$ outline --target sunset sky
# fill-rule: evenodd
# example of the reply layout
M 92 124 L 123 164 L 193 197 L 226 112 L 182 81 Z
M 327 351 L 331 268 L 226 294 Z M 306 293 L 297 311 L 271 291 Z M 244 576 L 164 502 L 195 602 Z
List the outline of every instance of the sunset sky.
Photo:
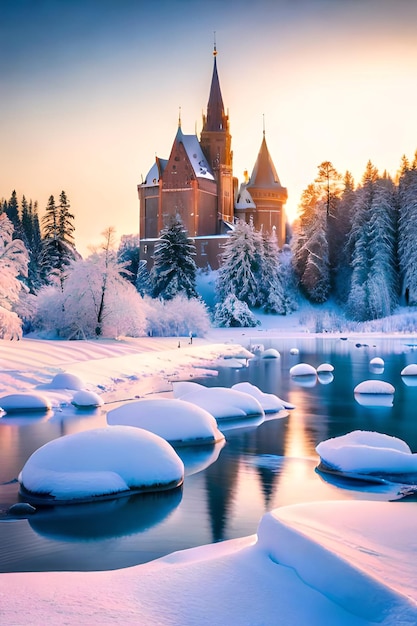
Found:
M 180 106 L 183 133 L 201 132 L 202 112 L 206 109 L 213 66 L 213 34 L 216 30 L 218 72 L 225 106 L 229 110 L 235 174 L 241 182 L 245 168 L 251 172 L 261 143 L 264 114 L 267 143 L 282 184 L 288 188 L 287 212 L 292 220 L 304 188 L 314 180 L 319 163 L 330 160 L 340 173 L 350 170 L 359 183 L 369 158 L 378 169 L 395 175 L 403 153 L 412 159 L 417 147 L 417 0 L 205 0 L 0 0 L 0 197 L 9 198 L 13 189 L 38 202 L 41 215 L 51 194 L 57 198 L 64 188 L 76 218 L 76 247 L 85 255 L 89 244 L 98 244 L 102 230 L 114 225 L 119 236 L 138 232 L 138 203 L 136 187 L 146 175 L 156 156 L 168 158 L 176 130 Z

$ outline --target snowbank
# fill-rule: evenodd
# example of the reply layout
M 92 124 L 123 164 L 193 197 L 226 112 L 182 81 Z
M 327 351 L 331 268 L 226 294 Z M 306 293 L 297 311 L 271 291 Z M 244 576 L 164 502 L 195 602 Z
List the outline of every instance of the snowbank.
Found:
M 265 515 L 259 524 L 258 535 L 179 552 L 149 563 L 116 571 L 29 573 L 0 574 L 2 620 L 8 624 L 23 624 L 21 607 L 33 626 L 78 624 L 94 626 L 146 624 L 162 626 L 211 626 L 215 624 L 228 624 L 274 626 L 278 623 L 310 626 L 317 623 L 341 626 L 396 626 L 417 623 L 417 559 L 413 548 L 417 516 L 417 508 L 404 503 L 368 502 L 367 501 L 318 503 L 283 507 Z

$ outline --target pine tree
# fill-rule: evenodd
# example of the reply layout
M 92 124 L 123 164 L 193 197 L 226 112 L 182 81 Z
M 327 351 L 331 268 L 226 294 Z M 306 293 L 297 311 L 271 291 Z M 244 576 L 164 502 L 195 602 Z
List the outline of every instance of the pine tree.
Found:
M 140 252 L 139 243 L 139 235 L 123 235 L 121 238 L 117 254 L 118 260 L 123 263 L 126 263 L 126 273 L 125 278 L 133 284 L 136 284 L 139 266 L 139 256 Z
M 262 255 L 260 235 L 246 222 L 239 220 L 235 225 L 234 229 L 228 238 L 223 248 L 222 258 L 216 285 L 217 296 L 219 301 L 225 301 L 228 295 L 232 294 L 250 306 L 260 305 L 261 285 L 260 268 Z
M 357 191 L 350 241 L 352 248 L 352 273 L 350 290 L 347 305 L 350 316 L 359 321 L 378 318 L 391 314 L 397 302 L 398 293 L 397 286 L 396 253 L 396 203 L 393 183 L 388 177 L 380 178 L 376 169 L 369 161 L 362 181 L 362 185 Z
M 279 251 L 277 239 L 275 231 L 271 233 L 262 233 L 263 251 L 263 259 L 261 271 L 261 287 L 262 301 L 266 313 L 287 314 L 283 285 L 282 282 L 282 270 L 279 259 Z
M 74 237 L 73 236 L 74 228 L 73 221 L 74 217 L 69 211 L 70 206 L 64 190 L 60 195 L 60 205 L 56 207 L 54 196 L 50 196 L 45 214 L 42 219 L 43 232 L 42 247 L 39 260 L 42 280 L 44 283 L 51 282 L 58 280 L 62 288 L 66 273 L 66 270 L 71 262 L 80 258 L 80 256 L 73 246 Z
M 398 246 L 399 264 L 401 275 L 401 290 L 407 304 L 417 305 L 417 250 L 416 246 L 417 236 L 417 152 L 411 167 L 405 157 L 403 157 L 399 183 L 399 221 Z
M 196 278 L 197 268 L 194 260 L 195 252 L 195 246 L 184 230 L 181 220 L 178 216 L 172 218 L 168 224 L 161 232 L 160 238 L 156 244 L 153 258 L 154 264 L 150 273 L 153 297 L 169 300 L 180 294 L 186 295 L 188 299 L 198 297 L 196 290 Z
M 343 181 L 344 188 L 336 210 L 336 217 L 331 229 L 329 236 L 331 243 L 331 257 L 330 262 L 331 272 L 332 290 L 338 302 L 345 303 L 348 297 L 351 277 L 351 251 L 348 244 L 350 232 L 352 227 L 352 217 L 355 200 L 355 187 L 353 178 L 350 172 L 346 171 Z
M 319 187 L 315 184 L 308 186 L 302 195 L 300 207 L 300 216 L 294 246 L 294 268 L 300 284 L 308 298 L 313 302 L 321 303 L 327 300 L 330 290 L 330 281 L 329 258 L 327 234 L 327 204 Z
M 17 191 L 13 190 L 11 197 L 5 209 L 6 214 L 13 225 L 14 229 L 13 238 L 21 238 L 21 222 L 19 212 L 19 206 L 16 192 Z

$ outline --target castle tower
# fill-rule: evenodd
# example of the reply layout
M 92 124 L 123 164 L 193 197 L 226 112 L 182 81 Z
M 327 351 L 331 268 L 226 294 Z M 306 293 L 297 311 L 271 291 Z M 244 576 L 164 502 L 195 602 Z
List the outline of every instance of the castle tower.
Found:
M 246 186 L 246 190 L 255 204 L 256 208 L 251 215 L 255 229 L 271 232 L 275 227 L 279 247 L 282 247 L 285 242 L 285 231 L 286 223 L 284 205 L 288 197 L 287 190 L 281 184 L 267 146 L 265 136 L 265 131 L 264 129 L 262 141 L 258 156 L 249 181 Z
M 233 222 L 234 204 L 233 161 L 233 154 L 231 150 L 231 136 L 229 130 L 229 117 L 225 113 L 217 69 L 217 51 L 215 44 L 213 53 L 214 59 L 213 73 L 207 108 L 207 115 L 203 115 L 203 127 L 200 139 L 200 145 L 213 172 L 218 186 L 217 211 L 217 233 L 221 232 L 222 221 Z

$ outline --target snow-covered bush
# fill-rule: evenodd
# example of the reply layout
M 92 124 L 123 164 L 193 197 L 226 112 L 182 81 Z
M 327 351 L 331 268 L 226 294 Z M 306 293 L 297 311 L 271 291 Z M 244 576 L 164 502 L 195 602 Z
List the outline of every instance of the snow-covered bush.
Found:
M 223 327 L 254 327 L 260 324 L 251 311 L 246 303 L 239 300 L 237 298 L 234 294 L 229 294 L 223 302 L 216 304 L 214 322 L 216 326 Z
M 191 333 L 195 336 L 204 336 L 210 328 L 210 321 L 206 306 L 201 300 L 194 298 L 189 299 L 184 295 L 177 295 L 173 300 L 167 300 L 153 299 L 145 297 L 147 333 L 154 336 L 187 336 Z

